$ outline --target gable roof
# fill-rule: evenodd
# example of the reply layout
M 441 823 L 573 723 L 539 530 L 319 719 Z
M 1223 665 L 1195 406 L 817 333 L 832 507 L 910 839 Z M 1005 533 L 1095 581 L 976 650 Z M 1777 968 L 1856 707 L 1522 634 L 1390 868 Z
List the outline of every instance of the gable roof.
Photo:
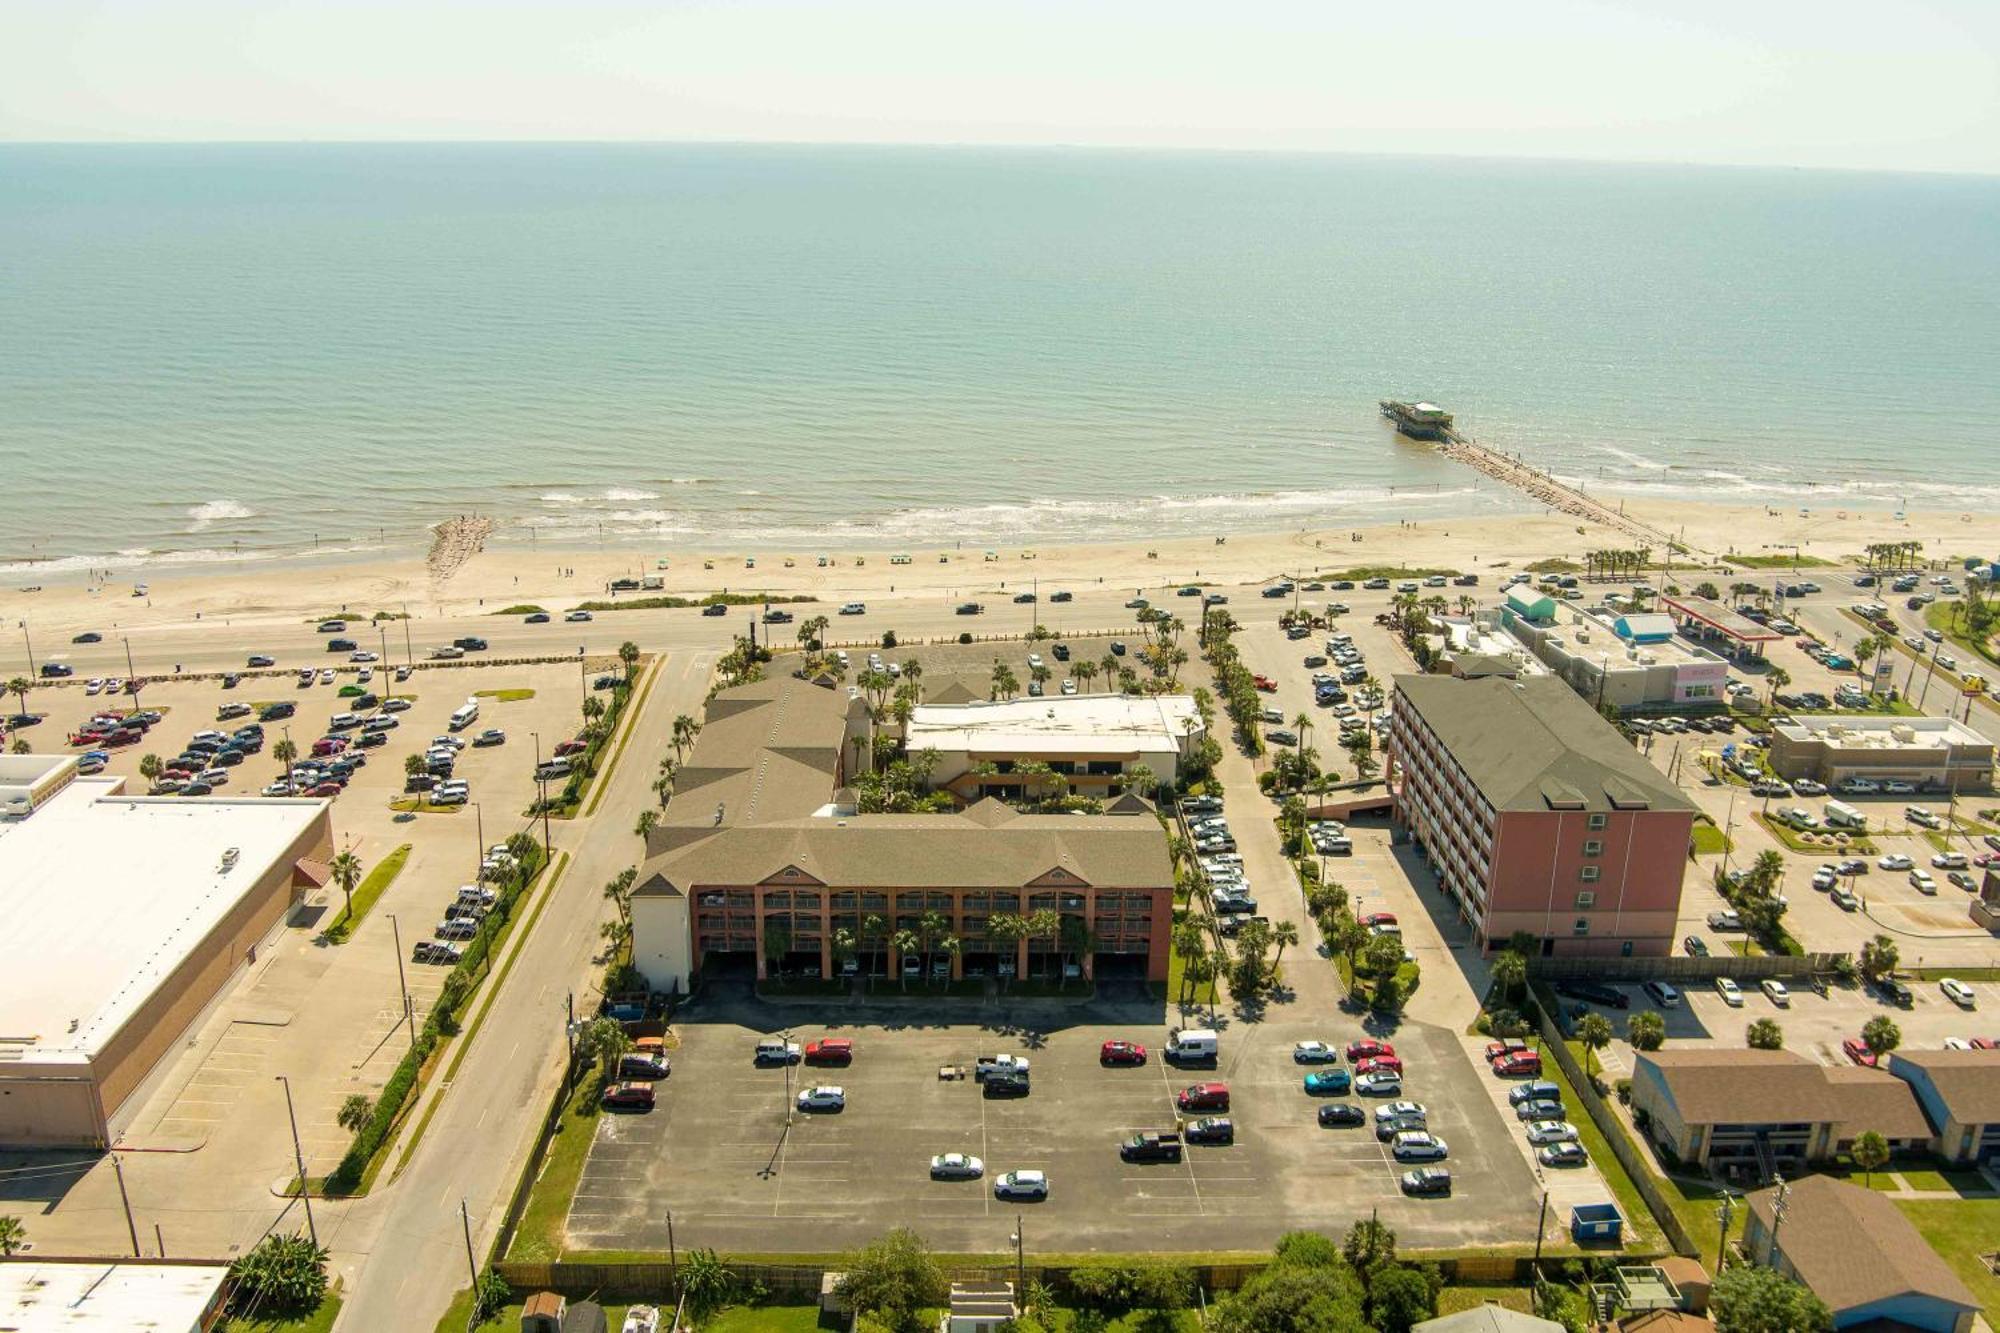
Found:
M 1485 1304 L 1462 1311 L 1412 1325 L 1412 1333 L 1562 1333 L 1563 1326 L 1558 1323 L 1523 1313 L 1495 1304 Z
M 1669 781 L 1565 683 L 1552 677 L 1462 679 L 1443 675 L 1396 675 L 1395 707 L 1409 707 L 1435 734 L 1496 810 L 1627 810 L 1636 808 L 1693 812 L 1693 807 Z
M 1637 1054 L 1638 1070 L 1655 1069 L 1684 1124 L 1807 1122 L 1826 1123 L 1840 1119 L 1842 1105 L 1825 1076 L 1826 1068 L 1785 1050 L 1714 1049 L 1706 1050 L 1664 1050 Z
M 1973 1050 L 1939 1049 L 1893 1052 L 1890 1062 L 1891 1074 L 1897 1074 L 1904 1065 L 1924 1072 L 1951 1118 L 1961 1124 L 1976 1125 L 2000 1123 L 2000 1049 Z
M 1927 1243 L 1899 1208 L 1883 1194 L 1821 1175 L 1808 1175 L 1788 1185 L 1784 1219 L 1776 1246 L 1800 1279 L 1836 1313 L 1903 1296 L 1920 1295 L 1970 1311 L 1980 1307 L 1969 1290 Z M 1778 1186 L 1751 1193 L 1746 1203 L 1768 1237 L 1771 1228 Z
M 1871 1129 L 1890 1139 L 1928 1139 L 1934 1133 L 1910 1084 L 1886 1071 L 1855 1066 L 1835 1066 L 1822 1069 L 1840 1110 L 1834 1137 L 1838 1140 L 1850 1139 Z

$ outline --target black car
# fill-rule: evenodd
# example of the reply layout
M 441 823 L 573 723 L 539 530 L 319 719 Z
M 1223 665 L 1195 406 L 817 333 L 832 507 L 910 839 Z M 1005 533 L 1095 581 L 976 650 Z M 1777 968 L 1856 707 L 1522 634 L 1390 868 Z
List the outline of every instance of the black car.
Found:
M 465 651 L 482 651 L 488 649 L 488 644 L 485 639 L 477 636 L 465 636 L 454 640 L 454 645 Z
M 1319 1124 L 1324 1127 L 1348 1127 L 1366 1124 L 1367 1116 L 1363 1108 L 1353 1103 L 1340 1102 L 1323 1104 L 1318 1109 L 1317 1115 Z
M 707 617 L 718 617 L 725 616 L 728 611 L 727 605 L 722 603 L 713 603 L 704 607 L 701 614 Z
M 100 633 L 93 631 L 85 631 L 74 636 L 72 640 L 73 644 L 93 644 L 102 642 L 102 637 Z
M 1005 1073 L 990 1074 L 982 1081 L 983 1095 L 989 1098 L 1014 1097 L 1022 1097 L 1030 1094 L 1030 1082 L 1027 1078 L 1017 1074 Z
M 763 612 L 762 622 L 766 624 L 784 624 L 791 623 L 794 617 L 792 613 L 781 609 L 774 608 Z
M 205 796 L 213 794 L 214 789 L 209 783 L 200 781 L 190 781 L 180 789 L 179 794 L 186 796 Z
M 1111 653 L 1118 656 L 1122 656 L 1126 654 L 1127 646 L 1124 641 L 1116 640 L 1112 640 L 1108 646 Z
M 222 684 L 225 689 L 230 689 L 235 687 L 240 683 L 241 677 L 240 673 L 234 672 L 226 672 L 222 677 Z
M 1693 957 L 1705 957 L 1709 955 L 1709 949 L 1705 942 L 1700 936 L 1691 934 L 1683 940 L 1684 950 L 1687 955 Z
M 327 640 L 326 647 L 327 651 L 335 653 L 356 651 L 357 646 L 354 640 L 336 637 Z
M 524 623 L 533 624 L 550 623 L 551 617 L 547 612 L 533 612 L 525 616 Z
M 1353 581 L 1344 579 L 1332 581 L 1329 585 L 1329 589 L 1337 591 L 1353 590 L 1356 587 Z
M 1428 1131 L 1426 1117 L 1414 1114 L 1395 1116 L 1377 1123 L 1376 1128 L 1376 1137 L 1383 1142 L 1392 1142 L 1397 1134 L 1404 1132 Z
M 296 712 L 296 705 L 289 701 L 279 701 L 267 705 L 259 712 L 259 722 L 269 722 L 293 717 Z
M 263 654 L 252 654 L 247 659 L 246 664 L 247 668 L 263 668 L 275 666 L 275 659 L 269 655 Z
M 1067 591 L 1058 591 L 1051 594 L 1050 601 L 1055 602 L 1066 603 L 1073 601 L 1073 594 Z
M 56 662 L 46 662 L 39 668 L 39 675 L 46 679 L 68 678 L 74 676 L 74 669 L 67 664 Z
M 1626 994 L 1611 987 L 1586 981 L 1560 981 L 1554 984 L 1555 993 L 1564 997 L 1586 1001 L 1622 1010 L 1629 1007 L 1630 999 Z
M 211 763 L 220 767 L 233 767 L 241 764 L 246 756 L 243 751 L 231 749 L 224 749 L 211 757 Z
M 1019 604 L 1031 604 L 1035 603 L 1037 599 L 1036 594 L 1030 592 L 1017 594 L 1013 599 L 1014 603 Z
M 1071 649 L 1066 643 L 1055 643 L 1052 648 L 1052 654 L 1057 661 L 1069 661 L 1071 657 Z
M 355 745 L 362 748 L 372 748 L 386 744 L 388 740 L 386 732 L 378 730 L 369 730 L 364 732 L 355 739 Z
M 1418 1168 L 1407 1172 L 1401 1177 L 1401 1188 L 1405 1194 L 1416 1196 L 1448 1196 L 1451 1192 L 1452 1180 L 1449 1168 L 1434 1166 Z
M 1911 1007 L 1913 1003 L 1913 995 L 1908 986 L 1900 979 L 1890 974 L 1877 979 L 1876 986 L 1879 995 L 1887 1001 L 1900 1007 Z

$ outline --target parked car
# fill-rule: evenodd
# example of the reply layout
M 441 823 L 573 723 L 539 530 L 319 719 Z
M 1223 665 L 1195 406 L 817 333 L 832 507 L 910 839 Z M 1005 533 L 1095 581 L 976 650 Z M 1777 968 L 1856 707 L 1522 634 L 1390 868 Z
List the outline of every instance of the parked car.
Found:
M 994 1180 L 993 1191 L 997 1198 L 1037 1200 L 1046 1199 L 1049 1192 L 1049 1181 L 1045 1172 L 1038 1170 L 1017 1170 L 1000 1175 Z
M 1317 1113 L 1318 1123 L 1323 1127 L 1344 1127 L 1361 1126 L 1367 1124 L 1367 1116 L 1363 1108 L 1351 1102 L 1338 1102 L 1319 1105 Z
M 1578 1141 L 1562 1141 L 1542 1147 L 1537 1154 L 1537 1159 L 1545 1166 L 1555 1168 L 1566 1168 L 1587 1165 L 1589 1159 L 1586 1151 Z
M 1143 1044 L 1122 1040 L 1107 1040 L 1100 1046 L 1100 1063 L 1104 1065 L 1144 1065 L 1147 1060 L 1147 1049 Z
M 975 1179 L 984 1174 L 984 1161 L 978 1157 L 956 1152 L 937 1155 L 931 1159 L 930 1172 L 932 1179 L 943 1180 L 962 1180 Z
M 1391 1142 L 1391 1153 L 1398 1161 L 1441 1161 L 1449 1155 L 1447 1142 L 1426 1131 L 1410 1131 L 1399 1135 Z
M 1451 1173 L 1447 1168 L 1434 1166 L 1415 1169 L 1403 1174 L 1400 1180 L 1400 1186 L 1404 1194 L 1415 1196 L 1447 1196 L 1451 1193 L 1452 1181 Z
M 811 1064 L 847 1065 L 852 1063 L 854 1047 L 852 1040 L 844 1038 L 823 1038 L 807 1043 L 803 1053 L 804 1062 Z
M 655 1103 L 655 1093 L 652 1084 L 638 1081 L 620 1081 L 606 1088 L 601 1099 L 601 1107 L 606 1110 L 651 1110 Z
M 809 1112 L 838 1111 L 844 1109 L 845 1103 L 844 1089 L 837 1086 L 815 1086 L 803 1090 L 797 1095 L 796 1103 L 799 1110 Z

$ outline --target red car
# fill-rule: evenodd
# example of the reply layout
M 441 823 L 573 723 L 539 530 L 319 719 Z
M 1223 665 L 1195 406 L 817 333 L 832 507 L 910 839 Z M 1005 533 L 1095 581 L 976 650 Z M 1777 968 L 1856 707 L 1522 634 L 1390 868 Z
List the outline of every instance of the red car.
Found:
M 1520 1039 L 1506 1039 L 1488 1042 L 1484 1049 L 1484 1057 L 1491 1062 L 1516 1053 L 1530 1050 L 1527 1041 Z
M 1229 1089 L 1226 1083 L 1210 1082 L 1190 1085 L 1178 1094 L 1177 1105 L 1181 1111 L 1227 1111 L 1229 1107 Z
M 804 1051 L 804 1059 L 807 1063 L 849 1065 L 853 1058 L 853 1041 L 841 1038 L 824 1038 L 807 1044 Z
M 1277 682 L 1272 678 L 1261 675 L 1253 675 L 1253 683 L 1256 690 L 1264 692 L 1274 692 L 1278 689 Z
M 1392 1073 L 1400 1075 L 1403 1071 L 1403 1064 L 1399 1057 L 1392 1054 L 1364 1058 L 1355 1065 L 1355 1073 L 1362 1075 L 1373 1073 Z
M 1395 1050 L 1391 1043 L 1370 1039 L 1359 1039 L 1350 1043 L 1346 1049 L 1347 1058 L 1352 1063 L 1358 1063 L 1362 1060 L 1395 1055 Z
M 1538 1053 L 1531 1051 L 1523 1051 L 1514 1053 L 1494 1062 L 1492 1067 L 1496 1074 L 1503 1077 L 1538 1077 L 1542 1072 L 1542 1062 Z
M 1143 1065 L 1147 1059 L 1147 1048 L 1141 1044 L 1120 1040 L 1111 1040 L 1103 1043 L 1100 1049 L 1100 1063 L 1104 1065 Z
M 655 1103 L 654 1087 L 650 1083 L 627 1081 L 616 1083 L 606 1088 L 601 1099 L 602 1108 L 608 1110 L 626 1109 L 639 1110 L 651 1110 Z
M 345 751 L 349 742 L 343 737 L 327 736 L 316 740 L 311 747 L 311 754 L 316 757 L 325 757 L 339 754 Z
M 2000 1046 L 2000 1041 L 1983 1037 L 1975 1037 L 1970 1040 L 1971 1048 L 1979 1050 L 1990 1050 Z
M 1858 1065 L 1874 1068 L 1879 1065 L 1879 1057 L 1858 1037 L 1849 1037 L 1842 1042 L 1842 1050 L 1849 1059 Z
M 588 742 L 581 739 L 566 739 L 556 744 L 553 753 L 557 756 L 565 756 L 582 752 L 588 748 Z
M 320 783 L 303 794 L 318 798 L 327 798 L 339 796 L 343 789 L 343 785 L 336 781 L 329 780 Z
M 1379 926 L 1395 926 L 1399 923 L 1394 913 L 1386 912 L 1376 912 L 1368 914 L 1362 918 L 1362 924 L 1371 928 Z

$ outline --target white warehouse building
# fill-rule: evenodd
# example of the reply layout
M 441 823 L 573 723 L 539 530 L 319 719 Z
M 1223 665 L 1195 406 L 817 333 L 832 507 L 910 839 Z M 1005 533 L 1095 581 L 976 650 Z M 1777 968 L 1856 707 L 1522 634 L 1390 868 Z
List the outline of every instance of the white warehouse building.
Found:
M 1044 763 L 1079 796 L 1119 795 L 1129 784 L 1129 771 L 1142 764 L 1160 784 L 1176 782 L 1182 762 L 1206 736 L 1192 696 L 1186 695 L 1147 696 L 1106 693 L 920 705 L 915 708 L 905 734 L 909 752 L 931 750 L 938 756 L 932 779 L 934 786 L 950 789 L 969 802 L 983 796 L 1023 796 L 1018 770 L 1023 763 Z

